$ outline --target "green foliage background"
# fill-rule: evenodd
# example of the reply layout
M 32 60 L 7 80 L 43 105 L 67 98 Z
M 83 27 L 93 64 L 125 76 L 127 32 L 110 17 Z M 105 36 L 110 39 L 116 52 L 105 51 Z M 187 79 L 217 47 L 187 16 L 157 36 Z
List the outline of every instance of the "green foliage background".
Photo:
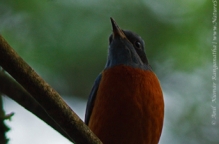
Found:
M 212 103 L 212 43 L 212 21 L 213 5 L 212 1 L 204 0 L 195 1 L 183 0 L 175 1 L 171 0 L 157 1 L 147 0 L 149 1 L 127 1 L 123 0 L 117 1 L 93 0 L 89 1 L 65 0 L 49 0 L 39 1 L 35 0 L 29 1 L 0 0 L 0 32 L 11 45 L 22 57 L 27 62 L 54 88 L 62 95 L 72 95 L 84 98 L 88 96 L 93 83 L 97 75 L 102 71 L 106 61 L 108 44 L 108 37 L 111 32 L 111 26 L 109 17 L 113 17 L 121 28 L 133 31 L 137 33 L 145 40 L 147 57 L 155 72 L 158 76 L 164 91 L 166 108 L 165 111 L 165 123 L 163 135 L 160 143 L 178 143 L 204 144 L 208 143 L 215 144 L 219 142 L 219 113 L 218 104 Z M 212 117 L 212 105 L 217 107 L 216 125 L 211 125 Z

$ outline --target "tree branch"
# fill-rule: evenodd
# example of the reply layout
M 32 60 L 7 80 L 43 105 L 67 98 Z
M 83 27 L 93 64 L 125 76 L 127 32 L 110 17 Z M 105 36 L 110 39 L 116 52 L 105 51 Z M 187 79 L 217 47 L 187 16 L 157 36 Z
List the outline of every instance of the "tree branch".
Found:
M 78 144 L 97 144 L 102 143 L 83 122 L 71 109 L 64 101 L 55 90 L 50 87 L 28 64 L 16 53 L 4 39 L 1 35 L 0 37 L 0 65 L 17 81 L 30 93 L 33 97 L 44 109 L 49 115 L 66 133 L 72 140 L 74 142 Z
M 63 131 L 57 123 L 55 123 L 53 119 L 51 119 L 45 111 L 32 97 L 24 88 L 8 75 L 2 71 L 0 71 L 0 92 L 6 95 L 15 101 L 29 111 L 45 122 L 53 128 L 71 141 L 71 138 Z

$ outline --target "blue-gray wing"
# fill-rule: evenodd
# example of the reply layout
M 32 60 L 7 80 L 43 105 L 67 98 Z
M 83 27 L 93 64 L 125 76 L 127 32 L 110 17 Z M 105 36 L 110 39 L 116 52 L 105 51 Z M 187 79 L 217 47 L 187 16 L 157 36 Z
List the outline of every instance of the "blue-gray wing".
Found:
M 93 108 L 96 97 L 96 96 L 99 86 L 101 80 L 102 74 L 99 74 L 95 81 L 92 89 L 89 96 L 86 108 L 85 119 L 85 124 L 88 125 L 89 121 Z

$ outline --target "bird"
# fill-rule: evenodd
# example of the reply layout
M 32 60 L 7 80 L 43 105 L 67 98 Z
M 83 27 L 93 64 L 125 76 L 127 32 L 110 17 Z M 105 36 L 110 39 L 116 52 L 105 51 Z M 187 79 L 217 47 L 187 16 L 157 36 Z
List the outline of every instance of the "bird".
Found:
M 104 144 L 158 144 L 162 132 L 164 116 L 164 102 L 162 89 L 158 78 L 154 72 L 153 72 L 146 56 L 143 39 L 135 33 L 128 30 L 122 30 L 117 24 L 114 19 L 110 17 L 112 28 L 112 33 L 109 38 L 108 57 L 105 67 L 96 79 L 93 86 L 88 99 L 85 116 L 85 123 Z

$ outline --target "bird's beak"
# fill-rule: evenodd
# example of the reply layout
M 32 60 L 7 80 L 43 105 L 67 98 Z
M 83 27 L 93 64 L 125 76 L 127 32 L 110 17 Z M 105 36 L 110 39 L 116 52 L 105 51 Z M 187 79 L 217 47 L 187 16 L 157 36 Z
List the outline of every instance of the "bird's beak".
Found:
M 113 32 L 113 38 L 118 37 L 116 36 L 123 38 L 123 39 L 127 39 L 124 33 L 119 27 L 115 21 L 111 16 L 110 19 L 112 24 Z

